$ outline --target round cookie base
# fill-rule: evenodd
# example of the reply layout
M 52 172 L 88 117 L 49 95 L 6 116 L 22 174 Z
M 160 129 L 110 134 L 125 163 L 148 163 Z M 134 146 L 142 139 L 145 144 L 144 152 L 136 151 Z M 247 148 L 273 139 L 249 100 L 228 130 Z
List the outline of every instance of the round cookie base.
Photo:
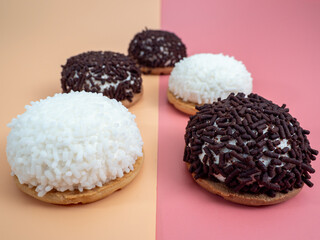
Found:
M 88 190 L 83 190 L 83 192 L 77 191 L 79 190 L 61 192 L 54 190 L 51 191 L 42 197 L 39 197 L 36 191 L 35 192 L 35 187 L 29 188 L 27 184 L 21 184 L 15 175 L 15 181 L 19 189 L 23 192 L 41 201 L 53 204 L 65 205 L 76 204 L 84 204 L 94 202 L 104 198 L 110 195 L 116 191 L 122 189 L 127 185 L 136 177 L 140 170 L 143 164 L 144 159 L 144 155 L 137 159 L 134 165 L 134 170 L 128 173 L 124 173 L 124 177 L 118 178 L 106 183 L 101 187 L 96 187 L 92 189 Z
M 195 109 L 196 104 L 192 102 L 186 102 L 184 101 L 180 98 L 175 97 L 173 93 L 168 89 L 167 92 L 167 96 L 169 103 L 171 103 L 174 107 L 180 111 L 185 113 L 189 115 L 195 115 L 197 112 L 196 107 Z
M 122 104 L 127 108 L 129 108 L 136 104 L 141 98 L 143 94 L 143 88 L 141 88 L 141 92 L 139 93 L 134 94 L 134 98 L 133 96 L 131 103 L 130 101 L 126 99 L 121 101 Z
M 173 67 L 158 67 L 154 68 L 141 66 L 140 65 L 140 69 L 143 74 L 158 75 L 169 75 L 173 69 Z
M 210 192 L 220 196 L 229 201 L 240 204 L 250 206 L 261 206 L 272 205 L 280 203 L 288 200 L 296 196 L 303 188 L 296 188 L 291 191 L 287 193 L 281 193 L 277 192 L 275 197 L 270 197 L 265 194 L 261 194 L 239 193 L 234 191 L 229 188 L 223 183 L 219 182 L 215 182 L 207 179 L 199 179 L 201 178 L 196 179 L 194 178 L 195 174 L 193 172 L 192 175 L 193 179 L 203 188 Z M 187 163 L 188 170 L 191 165 Z

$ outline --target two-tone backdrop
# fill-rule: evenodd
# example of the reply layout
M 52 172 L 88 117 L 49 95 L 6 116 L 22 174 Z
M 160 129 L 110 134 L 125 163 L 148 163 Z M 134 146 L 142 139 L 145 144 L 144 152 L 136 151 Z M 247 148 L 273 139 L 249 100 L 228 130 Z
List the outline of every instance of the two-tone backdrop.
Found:
M 6 141 L 9 129 L 6 125 L 13 117 L 24 112 L 24 106 L 29 103 L 61 92 L 60 83 L 61 66 L 68 57 L 89 50 L 108 50 L 127 53 L 128 45 L 134 34 L 145 28 L 170 30 L 180 36 L 187 47 L 188 54 L 205 53 L 222 53 L 231 55 L 245 64 L 253 77 L 253 91 L 279 104 L 286 103 L 293 115 L 298 118 L 303 128 L 310 130 L 309 140 L 314 148 L 320 149 L 320 127 L 318 123 L 320 98 L 320 67 L 320 2 L 315 0 L 298 1 L 210 0 L 188 1 L 179 0 L 95 1 L 17 1 L 1 0 L 0 5 L 0 71 L 1 75 L 0 112 L 0 239 L 155 239 L 159 240 L 178 239 L 320 239 L 318 224 L 320 217 L 320 164 L 318 160 L 313 163 L 316 172 L 312 178 L 315 185 L 312 189 L 304 188 L 298 196 L 288 202 L 271 207 L 251 208 L 230 203 L 208 193 L 193 182 L 182 160 L 184 147 L 183 137 L 188 117 L 175 110 L 166 100 L 168 77 L 143 76 L 144 95 L 141 101 L 129 110 L 134 113 L 145 144 L 145 163 L 139 176 L 127 187 L 103 200 L 87 205 L 64 207 L 46 204 L 26 196 L 17 189 L 11 176 L 5 153 Z

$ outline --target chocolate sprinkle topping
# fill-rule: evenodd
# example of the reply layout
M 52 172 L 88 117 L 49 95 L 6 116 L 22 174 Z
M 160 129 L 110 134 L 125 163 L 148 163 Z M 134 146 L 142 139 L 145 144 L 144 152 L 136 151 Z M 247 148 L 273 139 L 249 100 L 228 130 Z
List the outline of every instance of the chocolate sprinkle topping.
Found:
M 142 66 L 154 68 L 159 67 L 172 67 L 178 62 L 182 59 L 187 56 L 186 52 L 186 48 L 179 37 L 178 37 L 173 33 L 165 31 L 157 30 L 149 30 L 147 29 L 135 35 L 130 43 L 128 51 L 129 56 L 136 60 L 137 63 Z
M 74 56 L 68 59 L 66 65 L 61 66 L 63 69 L 61 75 L 61 84 L 63 91 L 67 93 L 71 91 L 82 91 L 103 93 L 103 95 L 121 101 L 126 99 L 131 102 L 135 93 L 140 93 L 142 84 L 141 74 L 139 69 L 132 60 L 123 54 L 106 51 L 107 52 L 97 51 L 99 52 L 91 51 Z
M 216 103 L 197 106 L 198 114 L 191 116 L 186 128 L 185 141 L 186 145 L 184 155 L 184 161 L 191 164 L 189 171 L 196 173 L 195 178 L 201 178 L 224 182 L 230 188 L 238 192 L 245 192 L 257 194 L 266 194 L 273 198 L 276 192 L 286 193 L 294 188 L 301 188 L 304 182 L 309 187 L 313 186 L 310 174 L 316 172 L 311 166 L 311 161 L 315 160 L 318 151 L 311 148 L 307 136 L 310 132 L 301 128 L 299 122 L 289 114 L 289 110 L 285 105 L 279 106 L 256 94 L 251 94 L 246 97 L 243 93 L 231 94 L 224 100 L 218 99 Z

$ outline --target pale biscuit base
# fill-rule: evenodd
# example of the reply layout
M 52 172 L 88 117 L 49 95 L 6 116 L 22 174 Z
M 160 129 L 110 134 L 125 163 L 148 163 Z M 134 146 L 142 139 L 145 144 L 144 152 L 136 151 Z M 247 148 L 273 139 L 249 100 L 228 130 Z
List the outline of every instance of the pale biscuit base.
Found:
M 191 102 L 186 102 L 184 101 L 180 98 L 175 97 L 173 93 L 168 89 L 167 92 L 167 96 L 168 100 L 174 107 L 180 111 L 185 113 L 189 115 L 194 115 L 199 111 L 195 109 L 196 104 Z
M 35 198 L 44 202 L 55 204 L 65 205 L 76 204 L 84 204 L 94 202 L 106 197 L 110 195 L 114 192 L 121 189 L 127 185 L 136 177 L 140 170 L 143 164 L 144 159 L 144 155 L 137 159 L 134 165 L 134 170 L 128 173 L 124 173 L 124 176 L 111 181 L 105 184 L 101 187 L 96 187 L 90 190 L 83 190 L 83 192 L 77 191 L 79 190 L 73 191 L 69 191 L 61 192 L 54 190 L 51 191 L 42 197 L 39 197 L 36 191 L 35 192 L 35 187 L 29 188 L 27 184 L 20 184 L 20 183 L 17 177 L 15 177 L 15 181 L 19 189 L 23 192 Z
M 129 108 L 138 102 L 141 98 L 143 94 L 143 88 L 141 88 L 141 92 L 139 93 L 135 93 L 133 97 L 131 103 L 130 101 L 126 99 L 121 101 L 122 104 L 127 108 Z
M 158 75 L 169 75 L 173 69 L 173 67 L 158 67 L 154 68 L 141 66 L 140 67 L 141 72 L 145 74 Z
M 229 201 L 240 204 L 250 206 L 260 206 L 277 204 L 288 200 L 292 198 L 298 194 L 303 188 L 296 188 L 291 191 L 287 193 L 276 193 L 276 197 L 270 197 L 265 194 L 259 194 L 239 193 L 234 191 L 229 188 L 223 183 L 219 182 L 215 182 L 207 179 L 199 179 L 201 178 L 196 179 L 194 178 L 195 174 L 191 173 L 193 178 L 199 185 L 205 189 L 210 192 L 218 195 Z M 188 170 L 191 165 L 187 163 Z

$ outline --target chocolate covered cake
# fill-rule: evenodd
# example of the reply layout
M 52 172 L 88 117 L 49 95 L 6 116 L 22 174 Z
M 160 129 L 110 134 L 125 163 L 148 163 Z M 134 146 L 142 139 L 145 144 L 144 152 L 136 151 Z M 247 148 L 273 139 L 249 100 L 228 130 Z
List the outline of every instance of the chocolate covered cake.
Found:
M 280 107 L 256 94 L 250 94 L 246 96 L 242 92 L 236 95 L 231 94 L 224 100 L 220 99 L 216 102 L 197 107 L 197 115 L 191 116 L 186 128 L 184 161 L 186 162 L 193 177 L 202 187 L 231 201 L 247 205 L 268 205 L 282 202 L 296 195 L 305 184 L 310 187 L 314 186 L 309 175 L 315 172 L 311 165 L 312 161 L 316 159 L 318 151 L 311 148 L 307 136 L 310 132 L 302 128 L 296 118 L 291 116 L 285 104 Z
M 187 57 L 186 48 L 180 38 L 173 33 L 165 31 L 159 30 L 149 30 L 147 29 L 135 35 L 130 43 L 128 51 L 129 56 L 133 58 L 137 63 L 139 65 L 142 72 L 148 74 L 170 74 L 171 71 L 175 64 L 185 57 Z
M 68 59 L 66 64 L 62 66 L 61 81 L 63 92 L 67 93 L 71 91 L 82 91 L 103 93 L 103 95 L 120 101 L 127 107 L 129 107 L 139 100 L 142 94 L 142 80 L 140 70 L 135 64 L 133 60 L 122 54 L 108 51 L 103 52 L 101 51 L 92 51 L 84 53 L 72 57 Z

